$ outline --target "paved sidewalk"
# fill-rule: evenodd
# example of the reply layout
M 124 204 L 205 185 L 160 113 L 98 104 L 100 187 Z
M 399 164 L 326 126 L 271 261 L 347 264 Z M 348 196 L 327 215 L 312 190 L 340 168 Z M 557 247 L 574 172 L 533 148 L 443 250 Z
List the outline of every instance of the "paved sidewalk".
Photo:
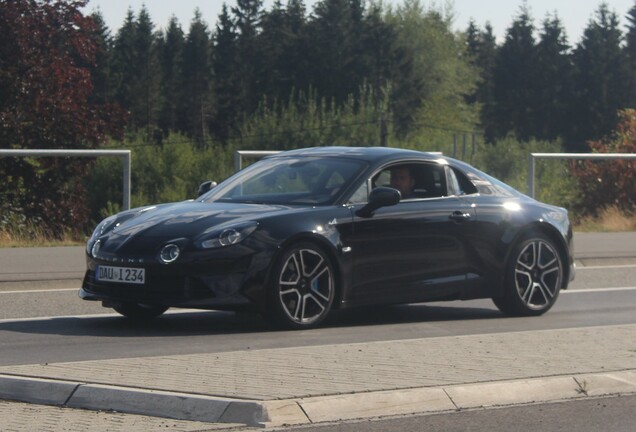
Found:
M 604 327 L 507 333 L 295 348 L 256 350 L 222 353 L 123 359 L 0 367 L 0 398 L 80 408 L 115 411 L 215 423 L 236 423 L 257 426 L 272 426 L 402 414 L 429 412 L 616 394 L 636 393 L 636 324 Z

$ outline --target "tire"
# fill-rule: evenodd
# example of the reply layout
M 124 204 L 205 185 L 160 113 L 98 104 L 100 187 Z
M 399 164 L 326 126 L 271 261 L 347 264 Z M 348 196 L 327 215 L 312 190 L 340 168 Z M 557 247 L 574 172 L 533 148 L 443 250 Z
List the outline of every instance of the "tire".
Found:
M 294 245 L 285 250 L 274 266 L 268 288 L 268 306 L 267 317 L 275 324 L 281 327 L 292 329 L 302 329 L 313 328 L 322 322 L 330 312 L 334 301 L 336 289 L 333 264 L 325 252 L 319 247 L 311 243 L 303 242 Z
M 129 319 L 137 321 L 145 321 L 153 319 L 163 314 L 169 307 L 161 306 L 147 305 L 132 303 L 123 303 L 120 305 L 112 307 L 115 311 Z
M 564 272 L 563 261 L 558 249 L 550 238 L 541 233 L 533 233 L 526 236 L 514 246 L 509 261 L 506 265 L 503 291 L 501 296 L 492 299 L 500 311 L 511 316 L 538 316 L 543 314 L 551 308 L 557 300 L 563 281 Z

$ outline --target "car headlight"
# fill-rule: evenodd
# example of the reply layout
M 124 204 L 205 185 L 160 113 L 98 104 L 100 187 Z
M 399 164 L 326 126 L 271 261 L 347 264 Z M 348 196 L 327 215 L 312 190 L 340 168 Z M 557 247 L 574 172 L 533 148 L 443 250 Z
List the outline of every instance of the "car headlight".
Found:
M 253 232 L 257 227 L 259 223 L 253 221 L 243 223 L 220 228 L 207 234 L 199 243 L 200 247 L 206 249 L 223 247 L 233 245 L 241 242 Z

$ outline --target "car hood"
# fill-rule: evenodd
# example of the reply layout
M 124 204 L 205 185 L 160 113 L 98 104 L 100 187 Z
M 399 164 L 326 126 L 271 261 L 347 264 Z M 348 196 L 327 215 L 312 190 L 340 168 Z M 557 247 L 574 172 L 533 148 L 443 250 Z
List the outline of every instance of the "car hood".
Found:
M 255 220 L 279 212 L 292 210 L 292 208 L 285 206 L 254 204 L 206 203 L 193 201 L 159 205 L 120 214 L 114 228 L 102 236 L 103 242 L 103 251 L 113 253 L 124 249 L 130 252 L 148 250 L 173 239 L 182 239 L 186 241 L 190 241 L 205 233 L 241 222 Z

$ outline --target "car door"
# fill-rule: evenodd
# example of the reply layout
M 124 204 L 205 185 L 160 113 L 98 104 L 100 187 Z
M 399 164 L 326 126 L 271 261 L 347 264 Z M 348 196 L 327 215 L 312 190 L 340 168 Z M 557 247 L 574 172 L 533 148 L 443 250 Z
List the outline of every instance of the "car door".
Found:
M 445 168 L 435 163 L 411 163 L 412 168 L 419 176 L 412 198 L 400 201 L 397 205 L 378 209 L 369 217 L 354 216 L 353 228 L 349 243 L 352 247 L 353 259 L 351 301 L 360 304 L 390 302 L 414 302 L 450 296 L 464 288 L 468 270 L 468 252 L 464 234 L 469 227 L 473 213 L 470 203 L 457 196 L 450 196 L 447 187 Z M 426 174 L 433 179 L 427 183 L 420 178 Z M 371 186 L 381 186 L 377 182 Z

